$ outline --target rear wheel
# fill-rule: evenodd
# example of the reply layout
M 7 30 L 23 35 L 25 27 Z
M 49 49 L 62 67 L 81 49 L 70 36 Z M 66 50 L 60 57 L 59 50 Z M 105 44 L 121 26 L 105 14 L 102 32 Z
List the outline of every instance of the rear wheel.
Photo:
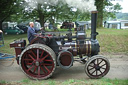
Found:
M 50 75 L 51 77 L 54 71 L 55 71 L 56 65 L 55 54 L 52 49 L 45 45 L 41 44 L 33 44 L 29 46 L 25 49 L 23 51 L 21 54 L 21 56 L 19 60 L 20 66 L 23 72 L 29 77 L 33 79 L 46 79 L 50 77 Z

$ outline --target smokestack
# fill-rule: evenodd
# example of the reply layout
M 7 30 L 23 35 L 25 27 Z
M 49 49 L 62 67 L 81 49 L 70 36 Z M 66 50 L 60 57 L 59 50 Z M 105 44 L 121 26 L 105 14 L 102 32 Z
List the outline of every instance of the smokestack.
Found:
M 96 39 L 96 35 L 98 35 L 97 31 L 96 33 L 96 28 L 97 16 L 98 11 L 92 11 L 91 14 L 91 39 L 94 40 Z

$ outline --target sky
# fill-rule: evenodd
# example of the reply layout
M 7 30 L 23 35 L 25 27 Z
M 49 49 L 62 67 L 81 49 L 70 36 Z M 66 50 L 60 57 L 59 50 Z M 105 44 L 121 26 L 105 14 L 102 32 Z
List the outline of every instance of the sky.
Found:
M 122 10 L 123 13 L 128 13 L 128 0 L 117 0 L 115 1 L 110 1 L 114 4 L 119 3 L 123 9 Z

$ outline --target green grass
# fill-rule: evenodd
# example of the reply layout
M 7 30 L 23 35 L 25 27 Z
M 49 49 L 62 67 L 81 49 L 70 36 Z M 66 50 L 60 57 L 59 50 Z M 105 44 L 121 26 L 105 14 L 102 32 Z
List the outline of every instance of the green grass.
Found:
M 100 44 L 100 52 L 103 53 L 128 53 L 128 30 L 124 30 L 112 29 L 97 29 L 97 31 L 99 34 L 97 37 L 98 40 Z M 27 38 L 27 34 L 22 34 L 20 35 L 4 35 L 4 40 L 5 44 L 3 48 L 2 46 L 0 49 L 0 52 L 6 53 L 15 54 L 14 51 L 14 49 L 10 49 L 9 44 L 15 40 L 20 39 L 22 38 L 27 40 L 28 42 Z M 91 30 L 86 30 L 87 34 L 87 37 L 90 37 Z M 65 31 L 67 30 L 63 29 L 61 30 Z
M 8 83 L 6 81 L 2 80 L 0 81 L 0 85 Z
M 40 80 L 35 80 L 35 81 L 27 79 L 27 82 L 23 80 L 19 81 L 5 82 L 6 81 L 2 82 L 4 81 L 0 81 L 0 85 L 128 85 L 128 80 L 124 80 L 114 79 L 109 79 L 103 78 L 101 79 L 86 79 L 88 80 L 82 79 L 79 80 L 75 79 L 71 79 L 63 81 L 52 80 L 48 79 L 50 80 L 42 80 L 38 81 Z
M 99 32 L 99 36 L 98 34 L 97 38 L 99 41 L 101 48 L 101 52 L 116 53 L 128 53 L 128 30 L 124 30 L 112 29 L 98 29 L 97 31 Z

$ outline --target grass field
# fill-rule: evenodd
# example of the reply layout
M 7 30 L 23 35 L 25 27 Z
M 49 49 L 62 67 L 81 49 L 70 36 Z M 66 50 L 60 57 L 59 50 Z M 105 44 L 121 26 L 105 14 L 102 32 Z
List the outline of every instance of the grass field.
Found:
M 105 53 L 103 52 L 114 53 L 128 53 L 128 30 L 124 30 L 110 29 L 100 29 L 96 31 L 100 32 L 99 33 L 99 37 L 98 35 L 97 38 L 99 41 L 101 48 L 101 52 Z
M 63 81 L 57 81 L 48 79 L 50 80 L 42 80 L 38 81 L 40 80 L 33 81 L 29 79 L 23 79 L 25 80 L 17 81 L 8 82 L 4 81 L 0 81 L 0 85 L 128 85 L 128 80 L 124 80 L 112 79 L 114 80 L 108 79 L 87 79 L 89 80 L 81 79 L 82 80 L 71 79 Z
M 97 31 L 99 34 L 97 37 L 98 40 L 100 44 L 100 53 L 128 53 L 128 30 L 124 30 L 112 29 L 97 29 Z M 26 39 L 28 42 L 27 38 L 27 34 L 22 34 L 20 35 L 4 35 L 4 39 L 5 45 L 4 47 L 0 48 L 0 52 L 14 54 L 14 49 L 10 49 L 9 44 L 15 40 L 19 39 L 23 38 L 21 39 Z M 91 37 L 90 36 L 91 31 L 89 30 L 87 30 L 87 37 Z M 62 31 L 64 31 L 63 29 Z

